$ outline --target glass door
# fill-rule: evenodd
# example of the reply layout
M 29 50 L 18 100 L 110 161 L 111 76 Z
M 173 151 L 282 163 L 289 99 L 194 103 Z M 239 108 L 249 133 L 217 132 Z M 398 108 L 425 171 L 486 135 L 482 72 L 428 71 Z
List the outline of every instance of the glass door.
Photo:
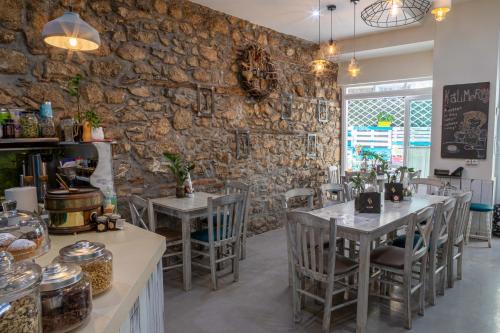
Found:
M 429 175 L 431 136 L 432 108 L 432 96 L 417 96 L 415 97 L 407 97 L 405 100 L 405 160 L 405 165 L 416 170 L 422 170 L 421 177 L 428 177 Z

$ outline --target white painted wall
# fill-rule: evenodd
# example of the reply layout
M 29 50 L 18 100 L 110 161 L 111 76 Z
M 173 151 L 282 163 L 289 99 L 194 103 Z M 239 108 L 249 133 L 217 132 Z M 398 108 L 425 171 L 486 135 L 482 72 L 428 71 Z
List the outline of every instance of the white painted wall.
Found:
M 453 170 L 460 165 L 465 167 L 465 177 L 479 179 L 490 179 L 494 178 L 495 138 L 496 117 L 495 110 L 498 101 L 496 96 L 499 49 L 500 15 L 500 0 L 475 0 L 454 6 L 449 16 L 446 20 L 436 25 L 433 58 L 433 78 L 434 82 L 433 93 L 433 109 L 431 163 L 431 171 L 435 168 Z M 476 82 L 491 82 L 491 90 L 488 137 L 487 159 L 479 162 L 479 166 L 466 167 L 463 159 L 441 159 L 441 136 L 443 92 L 443 86 L 454 84 L 471 83 Z
M 383 81 L 400 80 L 424 77 L 431 77 L 433 74 L 433 51 L 422 52 L 375 58 L 360 60 L 361 72 L 357 78 L 352 78 L 348 75 L 347 70 L 348 63 L 343 63 L 339 64 L 338 84 L 342 85 Z

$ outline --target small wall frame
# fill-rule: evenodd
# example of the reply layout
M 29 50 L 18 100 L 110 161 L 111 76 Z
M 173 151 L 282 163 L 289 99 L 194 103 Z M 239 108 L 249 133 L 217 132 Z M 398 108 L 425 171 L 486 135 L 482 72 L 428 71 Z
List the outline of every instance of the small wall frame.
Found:
M 250 134 L 248 130 L 236 130 L 236 158 L 239 159 L 245 159 L 249 157 L 250 155 Z
M 284 120 L 290 120 L 292 117 L 293 112 L 294 108 L 293 109 L 294 99 L 294 95 L 290 93 L 284 93 L 281 97 L 281 119 Z
M 197 87 L 197 112 L 198 116 L 203 117 L 212 117 L 215 111 L 215 96 L 214 87 L 201 87 L 199 84 Z
M 317 103 L 317 118 L 318 122 L 323 123 L 327 123 L 329 120 L 330 109 L 331 105 L 328 101 L 323 99 L 319 99 Z
M 306 143 L 306 157 L 309 158 L 316 158 L 317 156 L 317 134 L 313 133 L 309 133 L 307 134 Z

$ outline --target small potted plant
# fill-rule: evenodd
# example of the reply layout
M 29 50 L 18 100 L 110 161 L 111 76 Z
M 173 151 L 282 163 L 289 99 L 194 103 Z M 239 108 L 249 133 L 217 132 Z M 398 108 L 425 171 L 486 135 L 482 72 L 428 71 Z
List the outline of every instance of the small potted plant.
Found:
M 378 127 L 391 127 L 392 123 L 394 120 L 395 119 L 394 116 L 385 111 L 381 111 L 377 116 Z
M 95 111 L 95 109 L 92 109 L 84 113 L 84 134 L 90 127 L 90 132 L 91 140 L 104 140 L 104 135 L 103 128 L 99 125 L 101 124 L 101 120 L 99 116 Z M 88 136 L 88 132 L 85 136 L 86 137 Z
M 164 155 L 167 161 L 168 165 L 167 165 L 169 169 L 175 178 L 176 182 L 176 197 L 181 198 L 185 197 L 185 189 L 184 184 L 188 178 L 190 173 L 194 168 L 194 164 L 186 161 L 178 154 L 173 153 L 169 152 L 165 152 Z
M 351 180 L 353 184 L 353 193 L 355 204 L 355 210 L 359 212 L 359 195 L 364 192 L 365 182 L 361 174 L 359 173 L 355 175 L 354 175 Z

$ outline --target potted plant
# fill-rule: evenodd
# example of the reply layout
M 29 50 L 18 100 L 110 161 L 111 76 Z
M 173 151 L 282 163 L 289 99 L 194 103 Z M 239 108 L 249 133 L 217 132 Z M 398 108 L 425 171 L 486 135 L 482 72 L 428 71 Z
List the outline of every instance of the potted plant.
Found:
M 88 138 L 88 132 L 90 128 L 90 138 L 92 139 L 87 141 L 96 140 L 104 140 L 104 135 L 103 128 L 100 126 L 101 120 L 99 116 L 95 111 L 95 108 L 85 112 L 84 117 L 84 122 L 83 126 L 84 130 L 84 141 L 86 141 L 85 138 Z
M 74 116 L 75 122 L 75 141 L 81 141 L 83 133 L 82 118 L 80 106 L 81 92 L 80 87 L 83 77 L 81 74 L 77 74 L 67 82 L 67 90 L 70 95 L 76 99 L 77 113 L 75 117 Z
M 378 127 L 391 127 L 392 123 L 394 120 L 395 119 L 394 116 L 385 111 L 381 111 L 377 116 Z
M 165 152 L 164 155 L 167 161 L 168 165 L 167 165 L 169 169 L 175 178 L 176 180 L 176 197 L 181 198 L 185 197 L 185 193 L 184 182 L 188 179 L 190 171 L 194 169 L 194 164 L 186 161 L 178 154 L 173 153 L 169 152 Z
M 355 204 L 355 210 L 359 212 L 359 195 L 364 192 L 365 182 L 361 174 L 357 172 L 357 174 L 353 176 L 351 180 L 353 184 L 353 193 Z

